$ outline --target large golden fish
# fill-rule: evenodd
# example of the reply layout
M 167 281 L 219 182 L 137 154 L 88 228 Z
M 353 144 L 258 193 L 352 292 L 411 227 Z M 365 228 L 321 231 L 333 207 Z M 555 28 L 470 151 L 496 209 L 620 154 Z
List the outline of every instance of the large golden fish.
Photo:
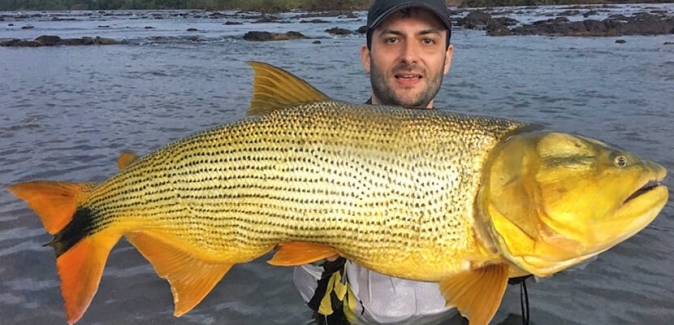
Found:
M 81 318 L 97 290 L 109 252 L 124 235 L 171 285 L 177 317 L 193 309 L 234 264 L 248 262 L 278 248 L 270 263 L 277 265 L 298 265 L 338 254 L 377 272 L 407 279 L 437 282 L 449 305 L 455 306 L 475 325 L 488 324 L 498 308 L 509 277 L 533 274 L 543 278 L 605 251 L 648 226 L 668 201 L 668 190 L 661 182 L 666 174 L 664 167 L 591 139 L 544 130 L 535 125 L 503 119 L 459 114 L 436 110 L 410 110 L 394 107 L 358 105 L 331 100 L 302 80 L 278 68 L 260 63 L 250 63 L 255 71 L 254 92 L 248 118 L 185 138 L 129 163 L 121 160 L 122 170 L 100 185 L 42 181 L 27 182 L 9 186 L 9 191 L 30 204 L 54 238 L 48 245 L 54 248 L 68 323 L 73 324 Z

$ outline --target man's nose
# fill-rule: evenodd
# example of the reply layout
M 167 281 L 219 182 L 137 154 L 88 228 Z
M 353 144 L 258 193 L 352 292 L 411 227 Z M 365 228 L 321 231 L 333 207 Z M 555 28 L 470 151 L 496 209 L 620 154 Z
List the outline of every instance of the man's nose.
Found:
M 404 45 L 402 49 L 401 58 L 405 63 L 410 64 L 417 63 L 418 60 L 419 48 L 418 44 L 414 42 L 408 42 L 410 41 L 404 43 Z

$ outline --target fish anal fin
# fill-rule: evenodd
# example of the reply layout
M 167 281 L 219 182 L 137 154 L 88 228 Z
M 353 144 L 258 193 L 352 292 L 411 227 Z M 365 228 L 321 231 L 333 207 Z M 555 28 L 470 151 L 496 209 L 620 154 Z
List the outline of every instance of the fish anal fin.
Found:
M 502 300 L 507 284 L 509 274 L 509 270 L 507 264 L 493 264 L 459 274 L 443 280 L 440 283 L 440 289 L 448 304 L 456 307 L 465 317 L 469 318 L 469 325 L 487 325 L 494 316 Z
M 117 160 L 117 165 L 120 170 L 124 169 L 130 165 L 138 159 L 137 155 L 133 153 L 128 151 L 123 151 L 120 155 Z
M 337 254 L 337 252 L 331 247 L 324 245 L 306 242 L 287 242 L 277 245 L 276 252 L 272 258 L 272 259 L 267 262 L 272 265 L 281 266 L 295 266 L 314 262 Z
M 98 288 L 108 256 L 113 247 L 119 240 L 121 236 L 117 235 L 110 235 L 104 231 L 84 238 L 56 259 L 56 263 L 59 276 L 61 280 L 61 289 L 65 302 L 66 316 L 69 324 L 74 324 L 80 319 L 90 304 Z
M 12 185 L 7 188 L 10 193 L 27 202 L 29 207 L 37 213 L 41 220 L 46 230 L 52 235 L 57 233 L 61 230 L 71 221 L 79 203 L 85 200 L 94 185 L 93 183 L 77 183 L 46 181 L 31 181 Z
M 247 115 L 262 115 L 296 104 L 330 99 L 321 92 L 302 79 L 280 68 L 265 63 L 253 61 L 248 61 L 254 72 L 253 93 Z
M 170 244 L 170 240 L 156 233 L 148 232 L 134 232 L 126 234 L 128 241 L 137 248 L 140 252 L 153 266 L 157 274 L 169 282 L 174 299 L 175 308 L 174 315 L 180 316 L 188 312 L 201 302 L 205 297 L 231 268 L 233 264 L 225 264 L 211 263 L 198 259 L 193 255 L 175 246 Z

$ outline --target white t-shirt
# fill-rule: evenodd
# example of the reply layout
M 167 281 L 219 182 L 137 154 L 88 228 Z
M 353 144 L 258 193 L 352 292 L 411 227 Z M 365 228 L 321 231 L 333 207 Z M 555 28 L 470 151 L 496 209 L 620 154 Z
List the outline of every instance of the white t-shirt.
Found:
M 460 317 L 457 309 L 452 307 L 445 307 L 445 300 L 440 291 L 437 283 L 431 282 L 420 282 L 391 277 L 369 270 L 347 260 L 345 274 L 353 295 L 351 298 L 356 302 L 351 306 L 345 302 L 344 309 L 352 308 L 351 312 L 355 317 L 355 324 L 428 325 L 456 325 L 465 324 L 464 319 Z M 294 283 L 306 303 L 313 297 L 317 284 L 323 272 L 323 267 L 309 264 L 295 267 L 294 272 Z M 345 314 L 349 311 L 345 310 Z

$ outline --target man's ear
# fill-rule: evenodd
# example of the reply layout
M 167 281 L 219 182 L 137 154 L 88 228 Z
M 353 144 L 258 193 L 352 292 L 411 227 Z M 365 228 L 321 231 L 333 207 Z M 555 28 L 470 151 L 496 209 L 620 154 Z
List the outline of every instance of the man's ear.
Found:
M 453 56 L 453 45 L 450 44 L 447 49 L 446 53 L 445 54 L 446 58 L 445 56 L 444 74 L 447 74 L 449 70 L 451 65 L 451 61 Z
M 361 59 L 361 62 L 365 71 L 365 72 L 369 74 L 371 70 L 371 65 L 370 67 L 371 61 L 371 55 L 370 50 L 365 43 L 361 47 L 360 55 Z

